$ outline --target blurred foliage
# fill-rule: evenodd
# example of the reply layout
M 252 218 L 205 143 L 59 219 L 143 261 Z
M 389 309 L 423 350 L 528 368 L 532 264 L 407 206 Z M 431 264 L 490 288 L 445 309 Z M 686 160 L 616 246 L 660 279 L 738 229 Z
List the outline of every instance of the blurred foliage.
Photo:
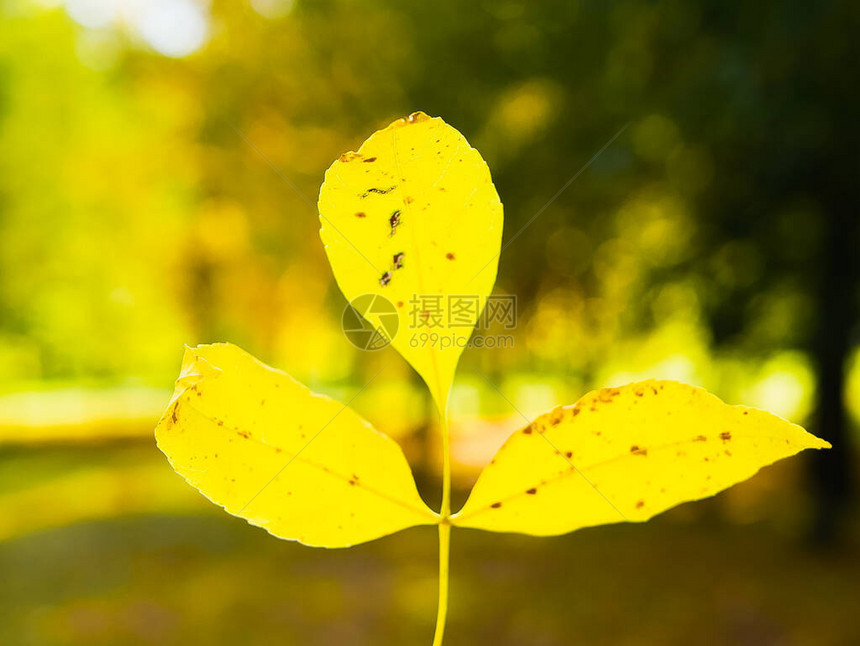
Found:
M 801 420 L 810 407 L 809 357 L 803 352 L 811 323 L 808 264 L 820 253 L 817 213 L 823 208 L 799 186 L 771 199 L 754 175 L 786 172 L 793 158 L 768 148 L 739 167 L 737 158 L 755 148 L 749 134 L 776 146 L 786 125 L 765 118 L 782 113 L 798 133 L 787 141 L 792 156 L 812 154 L 838 136 L 823 106 L 802 97 L 775 110 L 765 84 L 793 92 L 803 61 L 778 57 L 780 39 L 729 39 L 732 29 L 755 29 L 767 20 L 809 36 L 834 21 L 834 6 L 785 12 L 779 6 L 746 8 L 727 16 L 707 3 L 620 4 L 610 9 L 575 3 L 477 3 L 398 7 L 385 3 L 281 3 L 217 3 L 205 10 L 211 38 L 201 51 L 176 61 L 145 51 L 127 20 L 94 28 L 76 25 L 62 9 L 15 1 L 7 9 L 2 41 L 2 270 L 0 274 L 0 379 L 8 391 L 43 381 L 166 384 L 176 368 L 180 344 L 232 339 L 311 383 L 359 380 L 368 362 L 345 343 L 338 328 L 342 298 L 334 286 L 317 237 L 313 203 L 326 164 L 378 125 L 418 107 L 443 115 L 467 133 L 488 158 L 506 207 L 510 237 L 630 118 L 631 126 L 502 256 L 498 290 L 517 294 L 521 306 L 516 351 L 471 351 L 465 360 L 487 372 L 564 374 L 576 387 L 616 383 L 633 373 L 682 378 Z M 802 396 L 775 403 L 756 396 L 769 365 Z M 70 3 L 70 14 L 90 25 L 92 18 Z M 30 42 L 52 41 L 32 57 Z M 839 38 L 820 44 L 836 50 Z
M 582 3 L 448 3 L 403 7 L 388 3 L 260 1 L 198 5 L 208 23 L 209 43 L 185 59 L 172 60 L 148 51 L 128 10 L 106 24 L 82 2 L 69 3 L 68 12 L 33 2 L 9 2 L 0 46 L 2 102 L 2 270 L 0 274 L 0 378 L 8 391 L 41 381 L 168 383 L 183 344 L 231 339 L 312 383 L 358 380 L 369 362 L 345 343 L 338 328 L 342 298 L 335 288 L 316 234 L 315 197 L 326 165 L 377 126 L 419 107 L 457 124 L 488 159 L 506 207 L 509 238 L 629 119 L 631 127 L 522 233 L 501 259 L 499 290 L 518 294 L 520 315 L 516 351 L 472 350 L 464 360 L 498 376 L 513 373 L 565 374 L 577 387 L 615 383 L 634 373 L 688 379 L 730 398 L 767 406 L 758 384 L 775 374 L 791 386 L 776 411 L 802 421 L 812 395 L 806 346 L 812 321 L 810 264 L 821 254 L 819 205 L 807 186 L 785 186 L 796 159 L 819 155 L 840 136 L 832 105 L 799 92 L 811 79 L 809 54 L 783 52 L 782 31 L 815 41 L 819 67 L 843 53 L 844 40 L 819 36 L 839 27 L 840 4 L 789 10 L 778 3 L 722 12 L 717 3 L 622 3 L 608 8 Z M 51 40 L 33 57 L 31 42 Z
M 766 408 L 804 424 L 821 396 L 815 338 L 846 335 L 822 308 L 822 290 L 855 307 L 860 295 L 847 270 L 827 273 L 833 238 L 856 250 L 857 98 L 854 68 L 860 5 L 844 1 L 801 3 L 769 1 L 730 6 L 715 0 L 599 3 L 555 0 L 409 3 L 349 0 L 0 0 L 0 517 L 0 562 L 8 578 L 3 643 L 171 643 L 167 633 L 235 644 L 238 626 L 250 644 L 271 630 L 302 643 L 414 643 L 431 613 L 433 547 L 405 536 L 334 561 L 215 521 L 145 520 L 61 528 L 76 521 L 197 509 L 198 500 L 154 453 L 150 433 L 182 357 L 182 344 L 231 340 L 317 389 L 346 401 L 387 362 L 384 373 L 353 405 L 403 444 L 411 461 L 431 474 L 439 452 L 422 428 L 428 405 L 408 367 L 388 350 L 369 357 L 350 346 L 339 328 L 343 305 L 317 235 L 316 197 L 325 167 L 380 126 L 417 109 L 445 117 L 487 158 L 506 211 L 506 241 L 526 227 L 501 257 L 497 292 L 517 294 L 520 309 L 514 349 L 467 350 L 451 404 L 459 482 L 465 487 L 519 419 L 479 371 L 529 418 L 592 387 L 644 377 L 683 378 L 732 401 Z M 522 561 L 501 550 L 488 554 L 479 538 L 464 539 L 457 599 L 466 600 L 479 579 L 487 604 L 453 604 L 480 617 L 471 635 L 462 616 L 453 618 L 450 643 L 567 643 L 573 637 L 622 643 L 690 641 L 692 615 L 720 641 L 822 643 L 856 642 L 837 612 L 857 601 L 850 567 L 795 554 L 784 546 L 798 531 L 673 529 L 660 523 L 647 530 L 618 528 L 534 545 Z M 777 517 L 774 500 L 783 505 L 789 528 L 805 520 L 811 501 L 771 473 L 706 507 L 738 522 Z M 847 392 L 855 426 L 860 418 L 860 347 L 853 320 Z M 556 558 L 579 574 L 575 615 Z M 628 127 L 560 196 L 549 201 L 627 122 Z M 545 603 L 517 604 L 510 590 L 534 589 Z M 257 577 L 261 590 L 288 600 L 272 606 L 255 602 Z M 378 607 L 361 602 L 371 572 Z M 207 592 L 212 603 L 193 605 L 185 596 Z M 594 564 L 618 564 L 608 582 Z M 163 583 L 183 580 L 165 601 Z M 435 478 L 421 489 L 435 502 Z M 382 617 L 389 606 L 397 626 Z M 702 580 L 717 582 L 702 595 Z

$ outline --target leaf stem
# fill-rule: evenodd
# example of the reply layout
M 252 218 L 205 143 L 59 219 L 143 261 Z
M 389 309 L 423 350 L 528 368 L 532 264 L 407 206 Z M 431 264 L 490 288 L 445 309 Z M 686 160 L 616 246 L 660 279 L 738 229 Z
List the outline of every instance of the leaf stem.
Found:
M 442 486 L 442 497 L 440 514 L 442 521 L 446 523 L 450 515 L 451 470 L 450 457 L 450 446 L 448 422 L 447 409 L 447 405 L 440 411 L 441 419 L 441 426 L 443 461 Z
M 433 646 L 442 646 L 447 614 L 449 578 L 450 544 L 451 525 L 449 521 L 450 513 L 450 501 L 451 481 L 449 433 L 446 403 L 444 407 L 440 410 L 443 458 L 442 491 L 442 498 L 438 530 L 439 536 L 439 590 L 437 615 Z
M 447 614 L 448 598 L 449 568 L 450 542 L 450 536 L 451 526 L 446 520 L 438 525 L 439 537 L 439 595 L 437 615 L 433 646 L 442 646 Z

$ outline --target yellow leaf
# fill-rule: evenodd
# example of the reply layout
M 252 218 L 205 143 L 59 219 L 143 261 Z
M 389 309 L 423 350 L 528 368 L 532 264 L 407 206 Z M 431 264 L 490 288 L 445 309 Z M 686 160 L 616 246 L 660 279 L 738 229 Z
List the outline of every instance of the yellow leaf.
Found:
M 399 315 L 399 328 L 391 343 L 425 380 L 438 406 L 444 407 L 458 361 L 495 281 L 503 226 L 502 207 L 485 162 L 458 131 L 439 119 L 419 112 L 395 122 L 370 137 L 357 152 L 346 153 L 328 169 L 319 197 L 321 236 L 338 285 L 349 302 L 364 294 L 378 294 L 392 303 Z M 455 296 L 469 311 L 459 311 L 452 322 L 447 314 Z M 437 335 L 435 342 L 420 336 L 424 332 Z M 369 321 L 386 333 L 377 321 Z
M 268 367 L 233 344 L 216 344 L 187 349 L 174 395 L 156 430 L 157 445 L 166 454 L 175 470 L 210 500 L 276 536 L 314 546 L 347 547 L 417 525 L 436 524 L 437 516 L 420 499 L 408 464 L 399 446 L 347 407 L 327 397 L 313 393 L 284 372 Z
M 528 426 L 512 435 L 480 476 L 464 508 L 451 519 L 453 525 L 503 532 L 518 532 L 535 535 L 557 535 L 590 526 L 626 521 L 642 522 L 678 504 L 711 496 L 754 475 L 760 468 L 809 448 L 830 448 L 829 444 L 791 423 L 761 410 L 727 405 L 704 390 L 676 382 L 652 380 L 590 392 L 573 406 L 559 407 L 540 416 Z

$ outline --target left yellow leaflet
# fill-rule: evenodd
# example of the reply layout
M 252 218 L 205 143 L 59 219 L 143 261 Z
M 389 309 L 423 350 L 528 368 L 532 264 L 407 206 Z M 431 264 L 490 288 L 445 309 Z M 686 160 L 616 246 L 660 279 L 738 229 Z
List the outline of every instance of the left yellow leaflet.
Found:
M 346 547 L 371 540 L 414 526 L 438 523 L 438 517 L 420 498 L 409 466 L 399 446 L 343 404 L 314 393 L 282 371 L 271 368 L 231 343 L 188 347 L 172 399 L 156 430 L 157 443 L 176 471 L 214 503 L 279 537 L 318 547 Z

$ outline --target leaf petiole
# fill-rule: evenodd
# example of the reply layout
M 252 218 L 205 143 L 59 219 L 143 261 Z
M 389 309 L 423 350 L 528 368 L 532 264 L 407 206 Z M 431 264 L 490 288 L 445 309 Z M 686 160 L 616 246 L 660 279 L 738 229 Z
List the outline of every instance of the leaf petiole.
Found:
M 448 598 L 449 569 L 450 539 L 451 525 L 445 520 L 440 522 L 438 529 L 439 533 L 439 594 L 436 624 L 433 646 L 442 646 L 447 614 Z
M 449 521 L 450 515 L 450 493 L 451 487 L 449 431 L 448 430 L 447 403 L 440 408 L 443 460 L 442 487 L 442 498 L 438 530 L 439 536 L 439 591 L 437 615 L 433 646 L 442 646 L 447 614 L 449 578 L 450 544 L 451 525 Z

